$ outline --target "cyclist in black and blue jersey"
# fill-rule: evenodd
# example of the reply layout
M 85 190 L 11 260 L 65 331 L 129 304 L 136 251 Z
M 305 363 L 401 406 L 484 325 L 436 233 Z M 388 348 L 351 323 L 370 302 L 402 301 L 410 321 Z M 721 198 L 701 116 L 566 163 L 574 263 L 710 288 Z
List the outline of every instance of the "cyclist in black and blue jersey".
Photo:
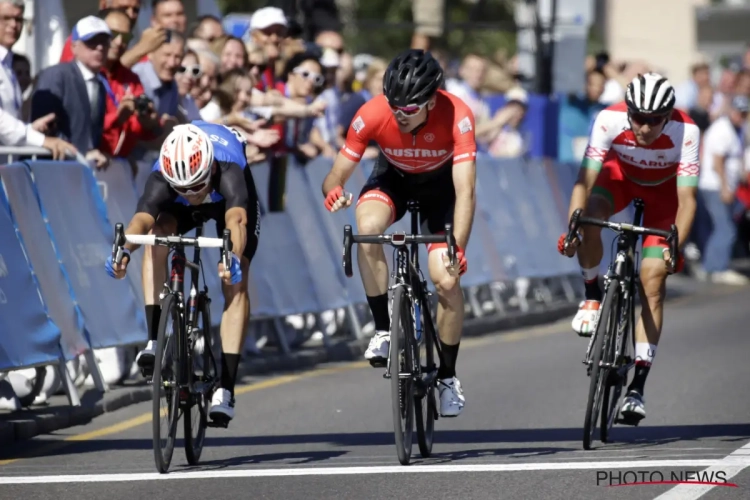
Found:
M 195 228 L 194 212 L 216 221 L 217 234 L 221 235 L 225 227 L 231 230 L 233 253 L 229 270 L 219 263 L 225 306 L 221 322 L 222 356 L 221 387 L 213 394 L 210 412 L 211 419 L 229 422 L 234 416 L 234 391 L 241 350 L 245 340 L 250 310 L 247 279 L 249 266 L 257 247 L 260 229 L 260 207 L 252 175 L 247 160 L 248 146 L 240 133 L 226 126 L 199 121 L 177 126 L 164 142 L 136 209 L 136 213 L 125 230 L 125 234 L 166 236 L 177 234 L 182 235 Z M 143 282 L 149 338 L 146 348 L 139 353 L 136 362 L 146 374 L 153 370 L 157 331 L 160 318 L 159 294 L 166 280 L 168 247 L 152 246 L 147 249 L 143 262 Z M 110 255 L 105 266 L 110 276 L 121 279 L 125 276 L 130 253 L 139 247 L 127 242 L 121 266 L 114 264 Z

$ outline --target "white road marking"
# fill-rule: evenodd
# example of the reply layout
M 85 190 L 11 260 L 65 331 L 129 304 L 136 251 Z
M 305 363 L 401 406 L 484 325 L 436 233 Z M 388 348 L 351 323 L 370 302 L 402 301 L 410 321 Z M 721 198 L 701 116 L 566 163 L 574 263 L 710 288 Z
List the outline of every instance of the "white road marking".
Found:
M 64 483 L 89 483 L 135 481 L 234 478 L 349 475 L 466 472 L 513 472 L 563 470 L 590 470 L 659 468 L 704 467 L 720 466 L 725 463 L 741 463 L 743 467 L 750 465 L 750 457 L 735 458 L 734 462 L 726 462 L 726 458 L 722 460 L 650 460 L 609 462 L 605 461 L 570 463 L 477 464 L 350 467 L 321 467 L 270 469 L 202 470 L 187 472 L 175 472 L 166 474 L 152 473 L 135 473 L 34 476 L 0 476 L 0 484 L 41 484 Z
M 725 475 L 723 479 L 728 480 L 738 474 L 750 465 L 750 443 L 736 450 L 714 465 L 705 470 L 706 473 L 714 473 L 722 471 Z M 700 498 L 714 488 L 716 487 L 712 485 L 693 485 L 681 484 L 674 487 L 653 500 L 694 500 Z

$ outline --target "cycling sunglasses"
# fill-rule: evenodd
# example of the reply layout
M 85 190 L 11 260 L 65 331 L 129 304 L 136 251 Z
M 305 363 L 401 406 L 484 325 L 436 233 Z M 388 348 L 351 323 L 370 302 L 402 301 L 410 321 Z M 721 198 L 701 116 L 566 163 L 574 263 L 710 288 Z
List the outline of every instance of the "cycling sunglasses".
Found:
M 325 81 L 323 75 L 298 67 L 293 70 L 293 72 L 301 77 L 310 81 L 316 86 L 322 86 Z
M 664 122 L 668 115 L 663 114 L 659 115 L 646 115 L 638 113 L 629 113 L 629 116 L 632 121 L 642 125 L 656 126 L 660 125 Z
M 184 66 L 182 65 L 177 68 L 177 73 L 180 74 L 186 73 L 193 78 L 199 78 L 202 74 L 202 70 L 200 65 L 196 65 Z
M 391 111 L 396 115 L 402 115 L 406 117 L 414 116 L 420 112 L 427 104 L 429 102 L 426 102 L 420 105 L 412 105 L 400 107 L 398 106 L 390 105 Z
M 210 184 L 211 179 L 210 175 L 206 180 L 200 183 L 195 185 L 182 188 L 174 187 L 173 188 L 178 195 L 185 196 L 196 195 L 201 194 L 204 189 Z

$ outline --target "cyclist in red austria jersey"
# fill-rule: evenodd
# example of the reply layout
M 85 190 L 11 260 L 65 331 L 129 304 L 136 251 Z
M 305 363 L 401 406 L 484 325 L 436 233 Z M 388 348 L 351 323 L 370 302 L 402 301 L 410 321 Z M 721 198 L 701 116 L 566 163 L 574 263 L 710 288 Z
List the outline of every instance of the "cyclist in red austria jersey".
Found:
M 587 149 L 571 199 L 569 214 L 582 207 L 588 216 L 605 219 L 622 210 L 636 197 L 644 200 L 643 225 L 667 231 L 675 223 L 679 234 L 678 246 L 681 250 L 689 235 L 696 209 L 696 193 L 699 171 L 699 129 L 686 113 L 674 109 L 675 96 L 674 89 L 666 78 L 656 73 L 647 73 L 634 78 L 627 87 L 625 102 L 611 106 L 599 113 L 593 125 Z M 682 257 L 676 258 L 677 269 L 669 269 L 669 252 L 665 239 L 649 235 L 643 242 L 641 272 L 641 280 L 645 294 L 641 316 L 635 331 L 635 371 L 621 410 L 624 421 L 635 424 L 645 417 L 644 387 L 661 333 L 666 277 L 681 267 Z M 600 227 L 585 226 L 574 244 L 565 249 L 562 235 L 558 243 L 558 251 L 571 257 L 577 252 L 585 284 L 585 298 L 572 322 L 573 330 L 581 336 L 590 337 L 596 329 L 602 295 L 598 280 L 599 267 L 603 254 Z
M 448 417 L 458 416 L 466 403 L 455 369 L 461 335 L 464 307 L 459 277 L 468 268 L 464 252 L 470 236 L 475 206 L 475 170 L 476 148 L 473 114 L 466 104 L 458 98 L 440 89 L 444 71 L 428 51 L 407 50 L 395 58 L 387 68 L 383 82 L 384 94 L 373 98 L 361 107 L 348 132 L 346 141 L 323 185 L 326 206 L 331 212 L 347 207 L 353 202 L 344 193 L 343 187 L 359 162 L 370 140 L 378 143 L 381 153 L 370 177 L 359 196 L 356 208 L 358 234 L 382 234 L 389 226 L 404 217 L 409 199 L 419 202 L 421 234 L 436 234 L 443 231 L 446 223 L 453 223 L 457 249 L 456 266 L 450 266 L 445 244 L 428 245 L 428 268 L 439 297 L 438 314 L 438 330 L 444 359 L 439 369 L 440 415 Z M 388 297 L 388 266 L 382 246 L 361 244 L 358 253 L 358 263 L 369 305 L 374 318 L 376 331 L 365 354 L 373 366 L 385 366 L 388 356 L 390 337 L 390 323 Z

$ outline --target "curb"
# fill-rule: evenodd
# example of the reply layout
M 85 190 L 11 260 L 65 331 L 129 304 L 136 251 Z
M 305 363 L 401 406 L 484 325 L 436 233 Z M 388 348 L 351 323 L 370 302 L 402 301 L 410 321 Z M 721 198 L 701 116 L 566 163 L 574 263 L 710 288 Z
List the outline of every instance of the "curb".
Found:
M 139 403 L 151 400 L 152 390 L 150 386 L 126 387 L 115 388 L 93 404 L 82 403 L 81 407 L 61 406 L 41 409 L 23 410 L 17 414 L 9 414 L 10 420 L 0 420 L 0 446 L 27 440 L 39 435 L 51 433 L 58 430 L 87 424 L 97 416 Z M 362 359 L 369 339 L 333 341 L 327 350 L 322 348 L 309 351 L 295 352 L 288 356 L 278 355 L 268 355 L 261 358 L 248 358 L 240 365 L 239 376 L 245 376 L 308 370 L 325 363 L 354 361 Z M 473 319 L 465 325 L 463 335 L 469 337 L 508 333 L 508 330 L 554 322 L 577 311 L 577 304 L 561 304 L 548 309 L 533 312 L 513 314 L 502 318 L 492 317 Z

